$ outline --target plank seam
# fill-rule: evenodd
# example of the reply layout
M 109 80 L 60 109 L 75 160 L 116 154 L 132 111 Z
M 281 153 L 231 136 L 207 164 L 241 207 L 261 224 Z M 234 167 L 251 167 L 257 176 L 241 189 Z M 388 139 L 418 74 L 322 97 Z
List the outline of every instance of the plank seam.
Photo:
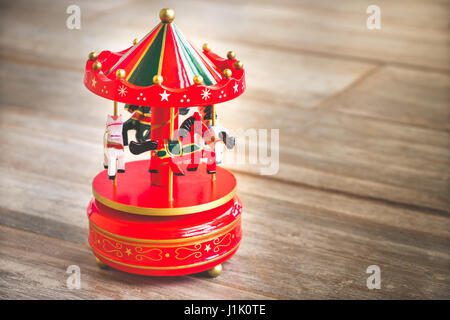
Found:
M 315 191 L 319 191 L 331 194 L 340 195 L 353 199 L 364 200 L 382 204 L 390 206 L 396 208 L 402 208 L 438 216 L 450 217 L 450 211 L 447 211 L 430 207 L 417 205 L 391 200 L 369 196 L 360 195 L 345 191 L 330 188 L 315 186 L 304 183 L 293 181 L 285 180 L 285 179 L 266 175 L 264 179 L 277 182 L 277 183 L 299 187 Z M 259 174 L 233 168 L 232 171 L 244 176 L 246 175 L 255 178 L 262 178 Z M 238 188 L 238 192 L 246 192 L 239 190 Z

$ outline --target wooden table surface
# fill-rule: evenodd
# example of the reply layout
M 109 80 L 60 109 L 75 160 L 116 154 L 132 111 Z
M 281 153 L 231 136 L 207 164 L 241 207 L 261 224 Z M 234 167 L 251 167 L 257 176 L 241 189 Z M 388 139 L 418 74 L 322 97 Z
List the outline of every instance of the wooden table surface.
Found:
M 449 205 L 450 119 L 449 1 L 375 1 L 381 7 L 381 30 L 368 30 L 366 9 L 374 0 L 319 1 L 315 0 L 243 1 L 168 1 L 126 0 L 74 1 L 81 7 L 81 30 L 66 29 L 66 9 L 73 1 L 3 1 L 0 5 L 0 142 L 0 299 L 54 299 L 339 299 L 450 298 L 450 209 Z M 260 176 L 261 165 L 228 165 L 238 178 L 238 192 L 244 204 L 243 222 L 244 239 L 236 255 L 224 264 L 223 275 L 212 280 L 201 274 L 170 278 L 135 276 L 112 270 L 99 270 L 87 243 L 88 222 L 85 210 L 91 197 L 91 180 L 102 167 L 102 138 L 106 114 L 112 110 L 112 103 L 92 94 L 83 86 L 83 71 L 88 52 L 108 49 L 116 52 L 129 46 L 133 38 L 144 36 L 158 21 L 159 9 L 172 6 L 177 13 L 176 22 L 187 38 L 199 47 L 205 41 L 223 55 L 232 48 L 246 67 L 248 88 L 245 95 L 218 108 L 220 119 L 225 126 L 235 129 L 263 128 L 280 130 L 279 172 L 271 176 Z M 81 270 L 81 290 L 69 290 L 66 286 L 68 265 L 78 265 Z M 377 264 L 381 270 L 381 290 L 368 290 L 366 268 Z

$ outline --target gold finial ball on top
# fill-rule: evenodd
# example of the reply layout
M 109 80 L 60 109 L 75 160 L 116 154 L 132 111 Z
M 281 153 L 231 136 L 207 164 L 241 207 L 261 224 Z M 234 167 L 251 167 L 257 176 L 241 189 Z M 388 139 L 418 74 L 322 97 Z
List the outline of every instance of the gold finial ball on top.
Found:
M 96 52 L 90 52 L 88 56 L 89 60 L 93 61 L 97 60 L 98 56 Z
M 226 77 L 224 78 L 230 78 L 232 76 L 232 72 L 231 70 L 227 68 L 228 69 L 224 69 L 223 71 L 223 75 Z
M 220 264 L 212 268 L 207 271 L 207 272 L 209 276 L 215 278 L 213 277 L 217 277 L 221 274 L 222 270 L 222 265 Z
M 235 59 L 236 55 L 234 51 L 229 51 L 227 54 L 227 58 L 231 60 Z
M 237 60 L 237 61 L 233 63 L 235 64 L 233 64 L 236 69 L 238 70 L 243 69 L 243 63 L 241 61 Z
M 203 51 L 207 52 L 211 51 L 211 47 L 208 43 L 204 43 L 202 47 Z
M 203 82 L 203 77 L 200 75 L 196 75 L 193 79 L 194 83 L 198 85 L 202 84 Z
M 175 13 L 173 9 L 169 8 L 163 8 L 160 12 L 159 17 L 160 15 L 161 22 L 166 23 L 170 23 L 174 20 L 175 16 Z
M 153 78 L 153 83 L 156 84 L 161 84 L 163 81 L 163 77 L 160 75 L 155 75 Z
M 97 71 L 101 70 L 102 66 L 102 65 L 99 61 L 95 61 L 97 62 L 94 62 L 92 66 L 93 68 L 93 70 Z
M 135 45 L 136 45 L 138 41 L 137 37 L 136 39 L 135 37 L 132 42 L 134 46 Z
M 126 71 L 123 69 L 119 69 L 116 71 L 116 75 L 117 79 L 120 79 L 125 78 L 126 74 Z

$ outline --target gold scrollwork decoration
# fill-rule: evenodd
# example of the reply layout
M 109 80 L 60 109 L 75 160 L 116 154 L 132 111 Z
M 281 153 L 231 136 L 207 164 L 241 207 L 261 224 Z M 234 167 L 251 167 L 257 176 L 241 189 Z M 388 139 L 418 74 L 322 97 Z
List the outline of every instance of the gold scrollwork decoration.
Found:
M 158 261 L 162 260 L 162 250 L 158 248 L 153 248 L 145 250 L 141 247 L 136 247 L 134 248 L 136 253 L 135 257 L 137 261 L 141 261 L 145 258 L 146 258 L 153 261 Z M 151 256 L 153 253 L 157 253 L 156 257 L 155 258 Z
M 222 247 L 226 247 L 231 245 L 231 233 L 228 233 L 221 238 L 220 237 L 213 240 L 213 243 L 215 246 L 213 250 L 216 254 L 220 249 Z M 226 243 L 226 239 L 228 240 Z
M 108 239 L 103 239 L 103 244 L 102 248 L 104 252 L 109 253 L 113 253 L 118 257 L 120 258 L 123 257 L 122 249 L 123 247 L 121 243 L 114 242 Z M 110 246 L 108 249 L 108 245 Z M 112 249 L 110 248 L 111 246 L 112 248 Z
M 198 250 L 200 250 L 202 246 L 199 242 L 198 244 L 195 244 L 194 248 L 181 247 L 176 249 L 175 250 L 175 258 L 178 260 L 184 260 L 194 255 L 195 258 L 199 258 L 202 256 L 202 252 Z M 185 253 L 187 252 L 188 254 L 184 256 L 183 257 L 183 252 Z

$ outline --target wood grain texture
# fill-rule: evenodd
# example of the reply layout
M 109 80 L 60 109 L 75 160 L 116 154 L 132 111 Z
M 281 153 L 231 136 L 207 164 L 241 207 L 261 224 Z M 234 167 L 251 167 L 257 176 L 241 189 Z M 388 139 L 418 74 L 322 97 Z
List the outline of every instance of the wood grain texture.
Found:
M 280 146 L 279 153 L 280 161 L 279 172 L 271 178 L 347 193 L 374 199 L 380 199 L 394 203 L 405 204 L 448 212 L 449 203 L 449 182 L 448 161 L 450 154 L 448 133 L 417 126 L 410 126 L 390 121 L 384 121 L 370 117 L 334 111 L 333 97 L 326 106 L 311 110 L 307 110 L 288 105 L 275 105 L 269 102 L 242 97 L 241 104 L 231 102 L 223 116 L 223 122 L 233 128 L 272 128 L 280 130 Z M 258 175 L 263 165 L 237 164 L 227 165 L 233 169 L 252 172 Z M 271 115 L 276 112 L 287 116 L 283 118 L 275 118 Z M 247 116 L 238 118 L 232 117 L 236 112 Z M 391 108 L 398 108 L 396 104 L 391 104 Z M 258 113 L 253 112 L 257 107 Z M 409 112 L 405 107 L 404 112 Z
M 81 245 L 1 226 L 0 273 L 0 298 L 5 299 L 106 299 L 194 299 L 228 298 L 241 299 L 268 299 L 268 297 L 260 295 L 248 291 L 222 285 L 217 281 L 208 279 L 203 275 L 163 278 L 165 277 L 147 277 L 128 274 L 111 269 L 103 270 L 98 268 L 87 245 Z M 66 280 L 69 275 L 65 272 L 70 265 L 76 265 L 80 267 L 81 275 L 81 290 L 67 289 Z
M 322 107 L 336 109 L 343 112 L 366 117 L 429 129 L 446 131 L 450 131 L 450 112 L 448 105 L 450 98 L 450 75 L 431 72 L 425 72 L 394 67 L 384 67 L 377 70 L 377 72 L 367 79 L 358 83 L 351 91 L 347 91 L 330 101 L 325 101 Z
M 9 31 L 1 33 L 0 42 L 3 55 L 12 58 L 39 61 L 64 67 L 71 68 L 76 56 L 84 58 L 88 51 L 107 48 L 113 50 L 123 49 L 123 40 L 130 44 L 133 37 L 144 36 L 157 20 L 157 13 L 163 6 L 172 6 L 180 13 L 175 20 L 190 37 L 201 37 L 202 41 L 220 43 L 238 41 L 240 46 L 250 46 L 257 49 L 272 48 L 280 52 L 289 51 L 298 54 L 331 57 L 340 61 L 360 61 L 370 63 L 390 63 L 415 68 L 448 72 L 450 68 L 448 57 L 448 35 L 449 1 L 426 1 L 415 0 L 407 2 L 383 0 L 377 2 L 382 14 L 382 29 L 374 31 L 366 28 L 366 9 L 373 2 L 366 0 L 326 1 L 304 0 L 261 1 L 257 0 L 248 1 L 244 4 L 239 1 L 213 2 L 205 0 L 179 1 L 133 1 L 129 0 L 103 1 L 79 1 L 84 17 L 83 32 L 72 32 L 64 28 L 66 15 L 62 14 L 71 2 L 67 0 L 54 2 L 41 0 L 32 2 L 23 0 L 13 4 L 2 3 L 4 13 L 0 26 Z M 29 40 L 29 31 L 36 25 L 46 32 L 37 33 L 36 42 Z M 102 37 L 96 32 L 100 29 L 109 30 L 112 37 Z M 54 52 L 58 52 L 58 59 L 51 59 Z M 202 18 L 198 19 L 198 12 L 202 12 Z M 136 17 L 130 22 L 129 16 Z
M 450 210 L 449 185 L 450 150 L 449 121 L 448 1 L 379 2 L 382 12 L 382 31 L 368 31 L 365 26 L 367 1 L 241 1 L 213 2 L 204 0 L 184 1 L 79 1 L 83 17 L 81 30 L 71 31 L 65 28 L 65 10 L 71 1 L 2 1 L 0 15 L 0 156 L 0 299 L 303 299 L 411 299 L 450 298 Z M 219 54 L 234 49 L 246 67 L 248 89 L 242 97 L 218 107 L 220 122 L 232 129 L 280 129 L 279 172 L 271 176 L 259 175 L 264 165 L 228 163 L 238 179 L 238 192 L 244 203 L 244 239 L 237 254 L 225 264 L 222 276 L 212 280 L 199 275 L 171 278 L 139 277 L 112 270 L 98 270 L 87 243 L 86 207 L 91 197 L 91 180 L 102 167 L 102 135 L 107 113 L 112 111 L 112 103 L 90 93 L 81 82 L 87 52 L 105 49 L 122 50 L 136 37 L 142 37 L 158 21 L 157 12 L 168 5 L 177 11 L 176 23 L 198 47 L 207 40 Z M 66 289 L 66 268 L 73 263 L 82 269 L 82 289 L 77 291 Z M 382 272 L 382 290 L 367 290 L 366 267 L 379 264 Z M 142 159 L 131 155 L 127 150 L 127 160 Z
M 213 42 L 239 41 L 244 45 L 251 45 L 258 51 L 264 48 L 274 48 L 280 51 L 288 51 L 336 58 L 340 60 L 356 60 L 374 63 L 391 63 L 416 68 L 428 68 L 449 71 L 448 46 L 449 36 L 448 31 L 449 1 L 424 1 L 416 0 L 407 2 L 383 0 L 376 3 L 381 8 L 381 30 L 368 30 L 366 23 L 368 16 L 365 9 L 374 2 L 367 0 L 323 1 L 312 0 L 298 1 L 293 0 L 271 1 L 254 0 L 243 3 L 238 0 L 215 2 L 203 0 L 193 1 L 140 1 L 119 11 L 97 16 L 96 22 L 103 25 L 130 25 L 127 16 L 138 16 L 144 12 L 152 12 L 165 5 L 170 5 L 184 13 L 177 16 L 176 21 L 188 34 L 201 35 L 208 41 Z M 148 28 L 148 20 L 133 20 L 133 26 L 144 28 Z M 198 12 L 202 12 L 202 18 L 198 19 Z

